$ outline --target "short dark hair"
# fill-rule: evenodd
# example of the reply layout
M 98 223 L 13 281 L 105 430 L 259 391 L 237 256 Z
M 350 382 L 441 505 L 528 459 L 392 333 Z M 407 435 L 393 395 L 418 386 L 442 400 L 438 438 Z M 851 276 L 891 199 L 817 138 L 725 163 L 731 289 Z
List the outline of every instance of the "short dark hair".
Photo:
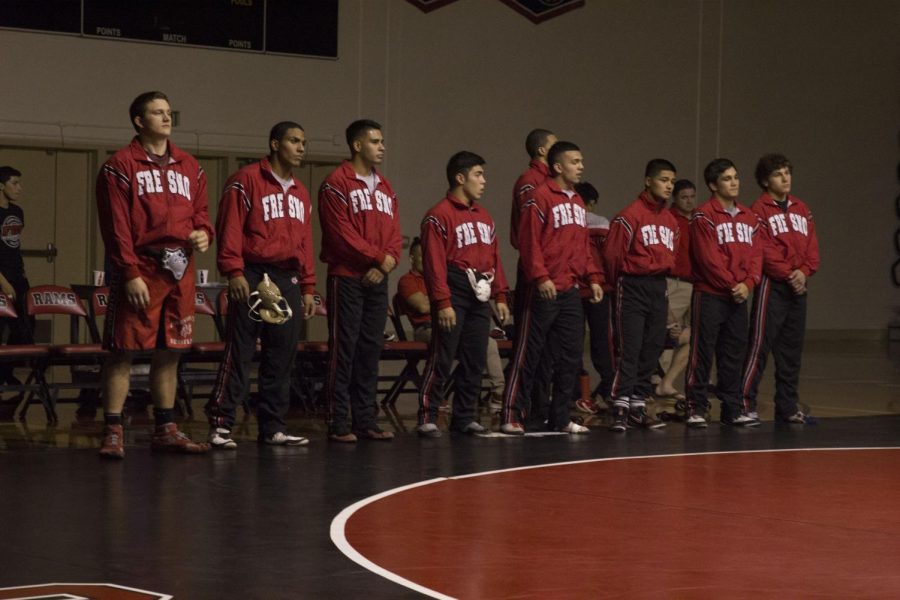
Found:
M 792 172 L 793 166 L 791 162 L 786 156 L 776 153 L 769 153 L 762 156 L 757 163 L 755 170 L 755 177 L 758 184 L 761 188 L 766 189 L 765 183 L 770 175 L 775 171 L 780 169 L 786 167 Z
M 0 184 L 4 184 L 8 182 L 10 178 L 15 177 L 21 177 L 22 173 L 18 170 L 11 166 L 2 166 L 0 169 Z
M 558 160 L 561 155 L 567 152 L 574 151 L 580 152 L 580 148 L 574 143 L 566 141 L 558 141 L 549 149 L 547 158 L 548 160 L 548 165 L 550 166 L 551 176 L 554 176 L 553 166 Z
M 674 173 L 678 171 L 677 170 L 673 163 L 668 160 L 660 158 L 655 158 L 648 161 L 648 162 L 645 168 L 645 177 L 653 178 L 663 171 L 670 171 Z
M 165 93 L 158 91 L 149 91 L 138 95 L 132 102 L 129 108 L 129 113 L 130 121 L 137 132 L 140 132 L 140 130 L 134 121 L 139 115 L 141 118 L 146 110 L 146 106 L 151 102 L 155 100 L 164 100 L 169 103 L 169 100 Z
M 421 247 L 422 245 L 421 238 L 418 236 L 414 236 L 410 242 L 409 251 L 410 256 L 416 247 Z
M 382 126 L 374 120 L 366 119 L 361 119 L 353 122 L 347 127 L 345 133 L 346 141 L 352 152 L 353 142 L 360 138 L 369 130 L 382 130 Z
M 704 179 L 708 187 L 709 185 L 715 184 L 719 176 L 724 172 L 730 168 L 737 168 L 730 159 L 724 158 L 717 158 L 710 162 L 704 169 Z
M 527 135 L 525 145 L 529 157 L 533 158 L 537 158 L 537 153 L 538 149 L 546 144 L 549 137 L 555 134 L 551 131 L 539 128 L 533 130 Z
M 592 204 L 597 202 L 599 198 L 599 194 L 595 187 L 590 182 L 580 182 L 573 185 L 576 192 L 583 200 L 587 204 Z
M 274 140 L 280 142 L 286 134 L 288 130 L 296 128 L 305 131 L 301 124 L 291 121 L 283 121 L 276 124 L 270 129 L 268 141 L 270 154 L 271 152 L 271 141 Z
M 474 153 L 467 151 L 460 151 L 453 155 L 449 160 L 446 167 L 446 174 L 449 187 L 451 188 L 456 187 L 455 176 L 460 173 L 467 177 L 468 173 L 473 167 L 486 164 L 486 161 L 480 156 Z
M 691 189 L 696 190 L 695 184 L 691 181 L 687 179 L 680 179 L 675 182 L 673 189 L 673 196 L 677 196 L 679 192 L 685 189 Z

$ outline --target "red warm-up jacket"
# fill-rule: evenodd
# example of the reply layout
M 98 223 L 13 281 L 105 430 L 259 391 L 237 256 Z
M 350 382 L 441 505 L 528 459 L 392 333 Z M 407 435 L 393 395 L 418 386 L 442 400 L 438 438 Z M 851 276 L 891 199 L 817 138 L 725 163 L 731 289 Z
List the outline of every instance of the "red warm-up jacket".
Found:
M 193 230 L 206 230 L 212 244 L 213 228 L 209 221 L 206 177 L 198 161 L 168 141 L 169 161 L 164 167 L 158 166 L 142 146 L 137 136 L 129 145 L 116 152 L 101 168 L 96 184 L 96 193 L 100 228 L 108 258 L 117 267 L 122 269 L 127 280 L 140 277 L 138 251 L 143 247 L 153 248 L 168 245 L 190 248 L 189 236 Z
M 308 192 L 303 184 L 292 178 L 292 183 L 286 192 L 274 175 L 267 158 L 241 169 L 227 180 L 218 209 L 217 226 L 218 243 L 217 260 L 219 271 L 230 278 L 243 274 L 245 263 L 264 263 L 299 272 L 302 294 L 313 294 L 316 284 L 312 236 L 311 217 L 312 207 Z
M 397 199 L 388 181 L 376 171 L 377 181 L 374 190 L 370 192 L 365 181 L 358 177 L 349 161 L 345 161 L 326 178 L 319 191 L 318 200 L 319 215 L 322 231 L 322 245 L 320 257 L 328 266 L 329 275 L 361 277 L 372 267 L 378 267 L 388 254 L 398 261 L 402 246 Z
M 812 215 L 807 205 L 799 199 L 789 195 L 787 199 L 788 203 L 786 211 L 782 210 L 768 194 L 763 193 L 750 208 L 758 217 L 764 229 L 763 242 L 763 272 L 773 279 L 782 281 L 787 279 L 793 271 L 799 269 L 808 277 L 816 273 L 820 261 L 818 241 Z
M 470 205 L 449 194 L 427 212 L 421 225 L 421 236 L 423 247 L 424 274 L 430 300 L 439 310 L 451 306 L 451 294 L 447 281 L 447 266 L 451 265 L 462 270 L 469 268 L 484 274 L 493 274 L 492 295 L 496 302 L 506 303 L 508 285 L 499 256 L 494 222 L 491 216 L 480 202 Z
M 586 281 L 590 284 L 600 283 L 600 270 L 594 261 L 587 228 L 587 216 L 583 201 L 577 193 L 567 194 L 554 180 L 548 180 L 528 195 L 521 209 L 519 238 L 520 264 L 528 282 L 536 286 L 551 279 L 558 291 L 566 291 L 577 285 L 581 281 Z

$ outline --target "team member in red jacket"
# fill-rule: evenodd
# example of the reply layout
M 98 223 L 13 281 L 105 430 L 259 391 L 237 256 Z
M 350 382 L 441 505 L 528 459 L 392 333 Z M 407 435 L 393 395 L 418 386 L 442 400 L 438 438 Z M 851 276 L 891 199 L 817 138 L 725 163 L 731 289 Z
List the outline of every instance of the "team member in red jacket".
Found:
M 662 379 L 655 389 L 656 398 L 671 397 L 682 402 L 687 398 L 675 388 L 674 383 L 685 370 L 689 352 L 691 314 L 690 309 L 693 289 L 690 247 L 690 218 L 696 206 L 696 189 L 694 184 L 686 179 L 679 179 L 674 185 L 670 210 L 678 225 L 679 231 L 679 242 L 677 250 L 675 267 L 667 278 L 668 317 L 667 324 L 667 331 L 675 346 Z
M 677 178 L 674 165 L 665 159 L 652 159 L 645 168 L 645 189 L 636 200 L 620 212 L 612 222 L 605 246 L 606 279 L 616 286 L 614 321 L 617 343 L 617 369 L 611 392 L 614 399 L 614 417 L 611 431 L 624 432 L 629 424 L 646 428 L 662 428 L 665 424 L 649 416 L 646 409 L 646 401 L 653 389 L 650 380 L 665 343 L 667 312 L 666 285 L 665 276 L 674 268 L 678 235 L 678 227 L 674 217 L 665 207 Z
M 752 212 L 737 202 L 740 186 L 736 168 L 729 159 L 719 158 L 708 164 L 704 171 L 705 182 L 713 194 L 712 198 L 696 210 L 691 221 L 691 255 L 695 282 L 692 303 L 692 329 L 689 363 L 686 375 L 686 387 L 688 407 L 686 424 L 690 427 L 706 427 L 707 390 L 712 362 L 715 355 L 717 374 L 716 393 L 722 402 L 721 422 L 737 426 L 757 426 L 760 422 L 748 415 L 740 393 L 740 369 L 746 352 L 748 320 L 746 301 L 760 279 L 762 258 L 761 244 L 757 238 L 758 222 Z
M 156 428 L 151 441 L 152 449 L 196 453 L 208 451 L 209 445 L 195 443 L 178 430 L 173 418 L 179 352 L 190 348 L 193 330 L 195 281 L 192 253 L 207 251 L 213 234 L 208 217 L 206 178 L 197 161 L 171 143 L 172 114 L 168 98 L 162 92 L 145 92 L 132 101 L 129 114 L 137 133 L 131 144 L 115 153 L 102 167 L 96 185 L 100 229 L 111 266 L 109 307 L 105 321 L 104 348 L 111 352 L 103 367 L 102 384 L 106 427 L 100 452 L 103 457 L 124 458 L 122 411 L 129 388 L 132 357 L 135 352 L 153 352 L 150 370 L 151 394 L 155 409 Z
M 528 133 L 525 142 L 525 148 L 530 160 L 529 166 L 518 178 L 513 187 L 510 226 L 510 240 L 513 248 L 518 249 L 519 217 L 522 205 L 531 193 L 551 176 L 547 160 L 548 151 L 557 141 L 556 134 L 546 129 L 537 128 Z M 542 424 L 547 421 L 550 400 L 551 362 L 547 356 L 539 365 L 532 389 L 530 416 L 533 422 Z M 517 262 L 516 283 L 516 291 L 523 299 L 528 293 L 526 279 L 521 268 L 521 264 Z M 523 321 L 519 309 L 523 306 L 523 302 L 513 302 L 513 320 L 518 336 L 519 325 Z
M 458 360 L 451 430 L 472 434 L 486 433 L 486 429 L 477 419 L 477 402 L 492 319 L 489 298 L 494 298 L 501 323 L 509 317 L 506 296 L 508 286 L 499 257 L 494 222 L 490 214 L 480 203 L 485 188 L 484 159 L 472 152 L 460 151 L 449 159 L 446 171 L 449 188 L 448 195 L 427 212 L 421 226 L 421 238 L 424 249 L 424 273 L 434 323 L 422 388 L 419 396 L 418 433 L 424 437 L 439 437 L 441 433 L 436 424 L 444 389 L 454 358 Z
M 429 343 L 432 337 L 432 323 L 431 306 L 424 274 L 424 261 L 422 244 L 420 237 L 415 237 L 410 244 L 409 251 L 411 269 L 398 280 L 399 307 L 402 314 L 406 314 L 414 328 L 414 341 Z M 503 366 L 496 339 L 489 334 L 486 349 L 486 365 L 485 374 L 490 394 L 489 400 L 492 410 L 498 412 L 502 404 L 502 396 L 505 385 Z
M 523 435 L 534 378 L 540 361 L 549 360 L 552 366 L 554 390 L 547 423 L 549 429 L 571 433 L 588 433 L 587 428 L 572 421 L 570 417 L 572 390 L 581 361 L 584 330 L 584 318 L 579 291 L 579 282 L 588 280 L 592 293 L 592 302 L 601 302 L 600 270 L 595 264 L 590 249 L 584 203 L 574 189 L 584 169 L 582 153 L 574 143 L 559 141 L 548 152 L 548 163 L 554 176 L 529 194 L 522 207 L 519 236 L 520 265 L 527 282 L 527 295 L 520 297 L 522 322 L 514 347 L 514 355 L 501 412 L 501 432 L 513 435 Z
M 269 156 L 238 171 L 227 180 L 219 208 L 217 222 L 218 249 L 217 260 L 219 271 L 228 277 L 229 304 L 225 353 L 207 409 L 211 427 L 209 441 L 214 448 L 235 449 L 236 443 L 231 436 L 237 406 L 243 403 L 249 393 L 250 369 L 258 339 L 262 342 L 258 381 L 259 397 L 257 415 L 260 442 L 275 445 L 305 445 L 308 438 L 287 434 L 285 418 L 289 405 L 291 371 L 301 328 L 299 319 L 312 317 L 315 309 L 313 297 L 315 282 L 311 221 L 311 203 L 307 189 L 293 177 L 293 168 L 299 166 L 305 151 L 305 132 L 298 123 L 286 121 L 273 126 L 269 135 Z M 264 322 L 258 314 L 248 311 L 248 302 L 265 275 L 277 286 L 292 316 L 280 324 Z
M 818 241 L 812 215 L 806 204 L 791 194 L 792 165 L 788 158 L 779 154 L 768 154 L 759 159 L 755 172 L 756 180 L 764 191 L 751 207 L 760 220 L 764 258 L 762 281 L 754 297 L 751 312 L 750 347 L 743 373 L 742 392 L 752 414 L 756 412 L 757 391 L 769 351 L 773 351 L 775 362 L 775 416 L 778 421 L 803 424 L 813 420 L 798 409 L 798 384 L 805 330 L 808 279 L 819 269 Z
M 519 249 L 518 240 L 519 218 L 522 206 L 534 190 L 551 177 L 547 156 L 550 148 L 558 141 L 554 133 L 548 130 L 539 128 L 531 131 L 526 138 L 525 146 L 530 159 L 529 166 L 518 178 L 514 185 L 512 199 L 510 230 L 510 241 L 513 248 Z
M 396 267 L 402 246 L 397 199 L 389 183 L 375 168 L 383 161 L 385 146 L 380 124 L 369 120 L 358 120 L 348 126 L 345 136 L 352 155 L 326 178 L 319 191 L 319 215 L 322 231 L 321 259 L 328 264 L 327 305 L 329 336 L 328 374 L 325 390 L 329 403 L 329 440 L 355 443 L 358 439 L 390 440 L 394 434 L 381 430 L 376 423 L 376 392 L 378 369 L 388 304 L 388 274 Z

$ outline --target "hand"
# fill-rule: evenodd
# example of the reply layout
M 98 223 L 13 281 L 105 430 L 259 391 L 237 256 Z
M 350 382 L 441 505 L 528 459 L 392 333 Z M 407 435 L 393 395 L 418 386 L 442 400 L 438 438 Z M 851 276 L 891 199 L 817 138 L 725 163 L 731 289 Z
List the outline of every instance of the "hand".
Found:
M 507 323 L 511 314 L 507 303 L 496 303 L 496 311 L 500 324 L 503 325 Z
M 557 292 L 556 288 L 552 280 L 548 280 L 538 285 L 537 288 L 539 295 L 542 299 L 549 300 L 553 300 L 556 298 Z
M 15 290 L 8 281 L 0 275 L 0 291 L 8 297 L 12 301 L 16 301 L 16 295 Z
M 137 277 L 126 282 L 125 287 L 126 298 L 131 305 L 136 309 L 140 310 L 149 306 L 150 299 L 149 290 L 146 284 L 141 277 Z
M 315 315 L 316 307 L 315 299 L 312 294 L 304 294 L 302 300 L 304 308 L 303 315 L 304 320 L 307 320 L 311 318 Z
M 242 275 L 240 275 L 229 279 L 228 283 L 229 297 L 232 301 L 245 303 L 249 300 L 250 290 L 248 280 Z
M 790 274 L 787 281 L 793 290 L 795 294 L 800 295 L 805 292 L 807 279 L 805 274 L 801 270 L 797 269 Z
M 193 230 L 188 238 L 194 250 L 200 252 L 205 252 L 209 247 L 209 236 L 205 230 Z
M 388 273 L 392 271 L 396 266 L 397 262 L 392 255 L 386 255 L 384 261 L 381 263 L 380 268 L 384 273 Z
M 439 310 L 437 315 L 438 319 L 438 324 L 442 331 L 449 332 L 456 326 L 456 317 L 455 310 L 451 307 L 447 307 Z
M 745 283 L 738 283 L 731 291 L 734 302 L 739 304 L 745 302 L 749 295 L 750 291 L 748 287 Z
M 674 322 L 667 326 L 668 332 L 671 339 L 677 341 L 680 336 L 682 332 L 682 327 L 680 323 Z
M 364 285 L 372 286 L 380 284 L 384 278 L 384 273 L 377 268 L 374 267 L 369 269 L 363 277 L 362 281 Z
M 602 288 L 599 284 L 593 283 L 595 284 L 591 284 L 591 289 L 592 295 L 589 303 L 600 303 L 603 299 L 603 292 Z

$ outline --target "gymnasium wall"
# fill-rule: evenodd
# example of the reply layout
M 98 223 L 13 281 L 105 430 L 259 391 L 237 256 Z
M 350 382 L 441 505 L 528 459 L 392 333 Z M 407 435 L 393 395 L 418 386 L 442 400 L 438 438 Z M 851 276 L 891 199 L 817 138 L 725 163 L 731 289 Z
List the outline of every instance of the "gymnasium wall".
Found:
M 123 145 L 131 136 L 126 106 L 140 90 L 165 89 L 181 116 L 176 142 L 206 156 L 262 153 L 270 124 L 289 117 L 305 124 L 311 156 L 323 159 L 344 157 L 343 129 L 350 120 L 365 116 L 383 122 L 388 148 L 384 169 L 399 194 L 404 235 L 416 235 L 422 212 L 443 196 L 445 160 L 459 148 L 478 152 L 488 160 L 488 206 L 494 207 L 507 272 L 515 272 L 515 254 L 507 243 L 511 185 L 528 160 L 522 142 L 531 127 L 547 127 L 584 148 L 588 179 L 600 190 L 602 212 L 611 216 L 640 192 L 644 164 L 650 157 L 669 157 L 695 183 L 707 161 L 719 155 L 734 159 L 742 176 L 743 201 L 750 203 L 759 193 L 751 175 L 757 156 L 768 151 L 784 151 L 795 163 L 795 193 L 812 205 L 822 247 L 822 270 L 811 285 L 809 328 L 849 336 L 881 336 L 900 303 L 890 279 L 896 214 L 900 81 L 899 11 L 891 0 L 850 3 L 803 0 L 587 0 L 585 7 L 536 26 L 496 0 L 461 0 L 427 14 L 402 0 L 340 0 L 339 60 L 307 59 L 0 30 L 3 96 L 0 102 L 0 144 L 56 148 L 110 148 Z

